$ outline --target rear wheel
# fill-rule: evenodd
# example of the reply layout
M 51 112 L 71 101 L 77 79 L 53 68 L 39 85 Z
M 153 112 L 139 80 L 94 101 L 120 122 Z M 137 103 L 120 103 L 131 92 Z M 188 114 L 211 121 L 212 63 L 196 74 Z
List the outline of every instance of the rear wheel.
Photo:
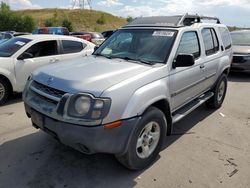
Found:
M 214 109 L 221 107 L 222 104 L 225 98 L 227 89 L 227 76 L 224 74 L 223 74 L 218 81 L 214 89 L 213 88 L 214 96 L 210 99 L 208 100 L 206 104 L 207 104 L 207 107 Z
M 8 86 L 8 85 L 4 79 L 0 78 L 0 105 L 3 105 L 6 101 L 8 98 L 10 94 L 10 90 Z
M 154 107 L 150 107 L 142 117 L 135 131 L 132 136 L 131 142 L 130 142 L 128 150 L 124 155 L 120 156 L 116 156 L 119 162 L 129 169 L 134 170 L 139 170 L 144 168 L 150 165 L 155 160 L 161 149 L 164 139 L 166 135 L 166 120 L 164 114 L 158 109 Z

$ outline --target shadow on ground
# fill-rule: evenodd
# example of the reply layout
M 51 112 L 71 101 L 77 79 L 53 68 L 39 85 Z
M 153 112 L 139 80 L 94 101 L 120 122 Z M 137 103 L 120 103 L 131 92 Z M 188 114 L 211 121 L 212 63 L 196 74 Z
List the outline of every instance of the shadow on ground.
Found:
M 0 146 L 0 187 L 24 187 L 48 188 L 61 187 L 110 187 L 108 188 L 117 187 L 121 188 L 126 187 L 132 187 L 136 185 L 136 179 L 144 171 L 132 172 L 126 169 L 119 164 L 112 155 L 100 154 L 92 155 L 90 156 L 82 154 L 72 149 L 62 145 L 43 132 L 39 131 L 38 132 L 6 142 Z M 175 125 L 175 127 L 173 135 L 167 138 L 163 148 L 166 148 L 173 143 L 184 134 L 191 134 L 193 133 L 188 131 L 199 122 L 215 111 L 207 110 L 203 105 L 189 116 Z M 158 159 L 160 163 L 160 157 Z
M 230 82 L 250 82 L 250 72 L 230 72 L 228 79 Z
M 5 104 L 3 106 L 2 104 L 2 108 L 4 106 L 14 105 L 13 104 L 22 102 L 22 94 L 20 93 L 15 93 L 17 94 L 13 94 L 12 97 L 11 95 Z

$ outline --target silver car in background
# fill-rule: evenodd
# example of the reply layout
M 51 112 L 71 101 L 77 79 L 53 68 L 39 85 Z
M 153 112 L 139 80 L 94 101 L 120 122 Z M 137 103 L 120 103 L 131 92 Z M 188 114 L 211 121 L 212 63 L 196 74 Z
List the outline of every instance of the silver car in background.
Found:
M 250 30 L 241 30 L 237 31 L 231 32 L 231 34 L 233 45 L 233 59 L 231 69 L 231 71 L 250 71 Z

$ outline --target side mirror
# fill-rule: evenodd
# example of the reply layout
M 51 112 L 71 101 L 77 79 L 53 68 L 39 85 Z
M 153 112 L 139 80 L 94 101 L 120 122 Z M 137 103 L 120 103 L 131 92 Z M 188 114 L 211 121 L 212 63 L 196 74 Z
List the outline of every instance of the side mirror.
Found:
M 189 67 L 194 65 L 195 63 L 194 56 L 191 54 L 179 54 L 174 61 L 172 66 L 173 68 L 180 67 Z
M 17 60 L 22 60 L 29 59 L 34 57 L 31 53 L 25 52 L 17 58 L 19 59 Z
M 99 47 L 99 46 L 95 46 L 94 49 L 94 53 Z

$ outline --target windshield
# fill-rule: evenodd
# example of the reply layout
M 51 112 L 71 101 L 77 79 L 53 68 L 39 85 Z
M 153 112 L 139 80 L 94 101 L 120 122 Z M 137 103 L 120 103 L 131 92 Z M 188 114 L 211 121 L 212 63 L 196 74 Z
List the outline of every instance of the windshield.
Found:
M 0 46 L 0 57 L 9 57 L 13 55 L 15 53 L 21 48 L 31 41 L 30 39 L 21 38 L 17 37 L 18 38 L 14 38 L 9 40 L 4 43 L 1 43 Z
M 231 34 L 233 45 L 246 46 L 250 46 L 250 32 L 234 32 L 236 33 L 231 33 Z
M 121 58 L 127 60 L 132 60 L 139 61 L 143 63 L 165 63 L 166 59 L 169 54 L 176 35 L 176 31 L 170 30 L 141 29 L 123 29 L 116 32 L 100 46 L 94 54 L 104 56 L 108 58 Z

